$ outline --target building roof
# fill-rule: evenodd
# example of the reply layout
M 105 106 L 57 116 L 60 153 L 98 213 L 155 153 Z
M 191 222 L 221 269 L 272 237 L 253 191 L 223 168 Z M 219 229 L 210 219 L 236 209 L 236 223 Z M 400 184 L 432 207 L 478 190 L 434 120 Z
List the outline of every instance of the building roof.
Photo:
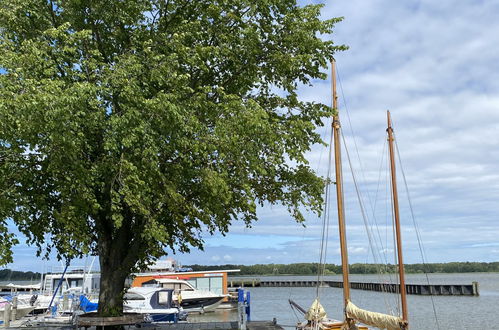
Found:
M 132 275 L 139 276 L 175 276 L 190 275 L 201 274 L 205 274 L 205 276 L 216 276 L 216 274 L 227 273 L 231 273 L 240 272 L 240 269 L 232 269 L 230 270 L 220 270 L 202 271 L 180 272 L 149 272 L 135 273 Z

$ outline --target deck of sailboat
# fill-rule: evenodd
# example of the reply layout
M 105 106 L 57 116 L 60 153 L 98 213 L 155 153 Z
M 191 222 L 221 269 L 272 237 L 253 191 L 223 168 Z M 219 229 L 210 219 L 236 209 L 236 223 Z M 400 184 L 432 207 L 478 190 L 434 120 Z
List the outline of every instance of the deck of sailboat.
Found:
M 300 323 L 302 324 L 297 325 L 296 329 L 299 330 L 314 330 L 318 329 L 323 330 L 344 330 L 345 326 L 344 322 L 338 321 L 329 322 L 325 321 L 321 321 L 319 325 L 309 324 L 306 322 Z M 362 325 L 355 325 L 357 326 L 357 330 L 368 330 L 370 329 L 366 326 Z

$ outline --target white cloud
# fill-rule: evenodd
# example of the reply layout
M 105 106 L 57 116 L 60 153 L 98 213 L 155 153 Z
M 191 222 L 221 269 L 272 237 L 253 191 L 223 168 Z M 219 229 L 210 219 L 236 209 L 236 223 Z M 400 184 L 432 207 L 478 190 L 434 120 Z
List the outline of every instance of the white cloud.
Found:
M 429 261 L 493 261 L 486 248 L 496 245 L 499 229 L 499 115 L 499 81 L 495 75 L 499 70 L 495 45 L 499 43 L 498 7 L 492 2 L 463 2 L 458 8 L 453 0 L 396 2 L 385 0 L 344 0 L 326 2 L 323 18 L 344 16 L 345 20 L 337 25 L 334 37 L 336 43 L 345 43 L 351 47 L 348 51 L 336 55 L 345 100 L 340 100 L 342 121 L 354 168 L 364 174 L 356 173 L 362 189 L 369 189 L 372 202 L 365 204 L 370 223 L 374 223 L 370 205 L 376 203 L 376 222 L 373 231 L 379 244 L 375 250 L 387 254 L 393 252 L 392 232 L 388 225 L 392 222 L 384 211 L 389 190 L 385 184 L 378 186 L 378 178 L 387 174 L 380 155 L 385 139 L 385 109 L 391 110 L 400 151 L 418 225 Z M 287 251 L 286 258 L 280 253 L 280 260 L 315 260 L 318 255 L 321 219 L 309 214 L 306 229 L 294 223 L 281 207 L 266 208 L 260 211 L 261 221 L 249 230 L 239 225 L 232 228 L 234 233 L 247 236 L 249 241 L 265 241 L 260 255 L 257 243 L 251 251 L 259 260 L 264 261 L 268 251 Z M 359 247 L 368 243 L 344 153 L 345 187 L 348 239 L 351 252 L 370 254 Z M 402 178 L 398 173 L 405 257 L 408 262 L 421 262 L 421 254 L 413 227 Z M 329 82 L 318 82 L 312 87 L 302 87 L 299 92 L 303 99 L 330 103 Z M 323 175 L 327 170 L 327 151 L 316 146 L 309 155 L 310 162 Z M 336 252 L 338 246 L 333 201 L 329 248 Z M 349 117 L 353 125 L 362 165 L 358 162 L 354 144 L 350 136 Z M 287 236 L 273 245 L 270 235 Z M 219 247 L 224 240 L 216 240 Z
M 367 248 L 363 247 L 348 247 L 348 254 L 351 255 L 366 255 L 368 251 Z M 339 247 L 335 250 L 338 255 L 342 252 L 341 251 Z
M 474 248 L 481 247 L 499 247 L 499 242 L 493 242 L 495 243 L 490 242 L 492 243 L 479 243 L 470 245 L 470 247 Z

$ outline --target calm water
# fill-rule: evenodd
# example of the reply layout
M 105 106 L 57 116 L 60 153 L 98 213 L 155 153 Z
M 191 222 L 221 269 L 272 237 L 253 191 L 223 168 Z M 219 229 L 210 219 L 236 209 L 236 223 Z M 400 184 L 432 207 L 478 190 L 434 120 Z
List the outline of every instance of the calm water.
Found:
M 408 295 L 408 301 L 411 330 L 446 329 L 499 329 L 499 273 L 468 273 L 464 274 L 432 274 L 428 275 L 431 284 L 470 284 L 474 281 L 479 282 L 480 290 L 480 296 L 424 296 Z M 251 315 L 253 320 L 270 320 L 277 318 L 278 323 L 292 330 L 297 321 L 302 321 L 301 315 L 295 314 L 288 303 L 289 298 L 307 309 L 315 298 L 316 288 L 294 288 L 282 287 L 280 288 L 247 288 L 251 293 Z M 398 296 L 394 294 L 356 290 L 351 290 L 352 301 L 358 306 L 373 311 L 398 314 Z M 320 288 L 320 297 L 329 317 L 342 319 L 342 289 L 336 288 Z M 237 314 L 233 311 L 225 311 L 188 316 L 191 322 L 200 321 L 230 321 L 237 320 Z M 394 275 L 382 277 L 375 275 L 351 275 L 351 280 L 365 282 L 395 282 Z M 408 274 L 406 283 L 427 283 L 426 275 Z M 279 277 L 265 277 L 269 279 L 317 279 L 312 276 L 281 276 Z M 326 277 L 332 280 L 341 280 L 341 275 Z M 438 323 L 438 328 L 433 305 L 436 311 Z
M 468 273 L 466 274 L 432 274 L 428 275 L 431 284 L 470 284 L 474 281 L 478 281 L 480 286 L 480 296 L 423 296 L 409 295 L 408 300 L 411 329 L 499 329 L 499 273 Z M 275 316 L 279 323 L 289 329 L 299 320 L 288 304 L 288 299 L 292 299 L 305 308 L 309 307 L 315 297 L 315 288 L 247 288 L 251 293 L 251 315 L 253 320 L 272 320 Z M 358 306 L 369 310 L 381 312 L 397 312 L 397 295 L 378 292 L 351 290 L 352 301 Z M 328 313 L 328 317 L 342 319 L 342 289 L 336 288 L 321 288 L 320 293 L 321 301 Z M 376 282 L 380 280 L 387 282 L 391 279 L 370 275 L 351 275 L 351 281 Z M 427 283 L 425 275 L 411 274 L 407 277 L 407 283 Z M 293 277 L 267 277 L 271 279 L 315 279 L 315 277 L 295 276 Z M 340 280 L 340 276 L 331 276 L 327 279 Z M 439 327 L 437 325 L 433 304 L 435 308 Z

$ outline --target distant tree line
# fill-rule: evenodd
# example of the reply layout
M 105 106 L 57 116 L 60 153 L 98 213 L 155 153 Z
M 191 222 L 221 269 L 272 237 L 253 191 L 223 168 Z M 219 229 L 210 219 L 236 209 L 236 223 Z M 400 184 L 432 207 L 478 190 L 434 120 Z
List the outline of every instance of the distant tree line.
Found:
M 318 271 L 318 263 L 295 263 L 293 264 L 271 264 L 239 265 L 229 264 L 216 266 L 196 265 L 185 266 L 191 268 L 195 271 L 220 270 L 223 269 L 239 269 L 242 271 L 237 275 L 315 275 Z M 451 262 L 447 263 L 411 264 L 405 264 L 405 269 L 406 273 L 458 273 L 481 272 L 499 272 L 499 262 L 493 262 L 489 263 L 481 262 Z M 351 274 L 364 274 L 393 273 L 397 273 L 397 266 L 390 264 L 386 265 L 378 264 L 364 264 L 359 263 L 355 264 L 350 264 L 349 269 Z M 332 275 L 341 273 L 341 266 L 328 263 L 325 267 L 326 274 Z
M 318 263 L 295 263 L 293 264 L 267 264 L 245 265 L 228 264 L 224 265 L 212 266 L 193 264 L 195 265 L 184 265 L 185 268 L 189 267 L 194 271 L 202 271 L 228 269 L 240 269 L 241 271 L 236 275 L 315 275 L 318 271 Z M 489 263 L 481 262 L 451 262 L 447 263 L 413 264 L 405 264 L 406 273 L 459 273 L 482 272 L 499 272 L 499 262 L 493 262 Z M 350 274 L 357 274 L 397 273 L 397 265 L 367 264 L 358 263 L 349 265 Z M 15 271 L 8 269 L 2 269 L 0 272 L 0 281 L 23 280 L 36 280 L 40 279 L 41 274 L 37 272 L 31 272 Z M 326 264 L 325 271 L 327 275 L 341 274 L 341 265 Z
M 3 269 L 1 270 L 0 271 L 0 281 L 22 280 L 39 280 L 41 275 L 40 273 L 36 272 L 29 271 L 27 272 L 19 271 L 15 271 L 8 269 Z

